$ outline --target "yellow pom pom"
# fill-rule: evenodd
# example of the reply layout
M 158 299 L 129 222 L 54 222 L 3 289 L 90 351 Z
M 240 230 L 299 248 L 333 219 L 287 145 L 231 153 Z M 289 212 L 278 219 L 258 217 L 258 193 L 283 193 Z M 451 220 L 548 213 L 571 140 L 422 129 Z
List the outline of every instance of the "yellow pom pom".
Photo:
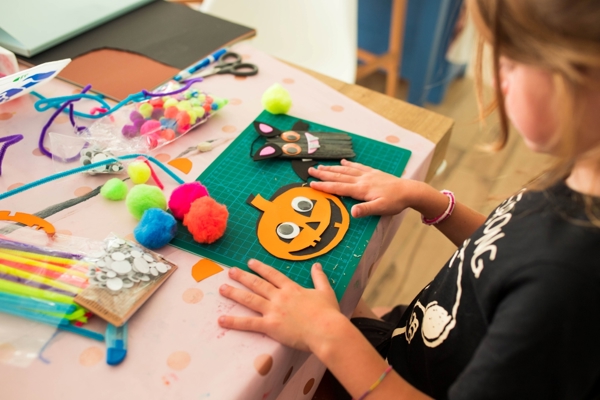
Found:
M 146 119 L 150 118 L 151 115 L 153 110 L 153 106 L 151 104 L 147 103 L 144 103 L 139 106 L 139 111 Z
M 142 184 L 147 182 L 151 175 L 151 171 L 149 166 L 145 162 L 141 161 L 135 161 L 130 163 L 127 169 L 128 174 L 132 181 L 136 184 Z
M 264 108 L 269 112 L 273 114 L 284 114 L 288 112 L 292 105 L 292 100 L 290 95 L 288 91 L 283 87 L 279 84 L 276 83 L 267 89 L 264 93 L 262 97 L 262 103 Z

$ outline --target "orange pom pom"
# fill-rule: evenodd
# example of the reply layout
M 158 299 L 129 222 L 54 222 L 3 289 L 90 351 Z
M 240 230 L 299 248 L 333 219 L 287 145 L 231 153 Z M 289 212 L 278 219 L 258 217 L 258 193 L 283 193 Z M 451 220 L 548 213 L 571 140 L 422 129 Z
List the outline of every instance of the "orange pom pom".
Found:
M 218 203 L 212 198 L 208 196 L 204 196 L 197 199 L 192 203 L 190 209 L 183 219 L 183 223 L 187 228 L 196 242 L 210 244 L 222 237 L 225 232 L 228 218 L 228 212 L 226 206 Z

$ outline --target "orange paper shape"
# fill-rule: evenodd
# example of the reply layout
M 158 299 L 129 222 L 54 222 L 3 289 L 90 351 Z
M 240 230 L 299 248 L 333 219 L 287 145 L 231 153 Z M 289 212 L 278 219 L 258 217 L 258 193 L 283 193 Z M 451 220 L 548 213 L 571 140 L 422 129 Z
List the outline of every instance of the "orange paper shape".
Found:
M 257 235 L 260 243 L 270 254 L 281 259 L 290 260 L 307 260 L 329 252 L 342 240 L 349 227 L 350 220 L 348 211 L 337 196 L 315 190 L 307 186 L 293 184 L 282 187 L 270 200 L 264 199 L 260 194 L 250 197 L 246 202 L 263 212 L 257 223 Z
M 222 271 L 223 268 L 211 260 L 205 258 L 197 262 L 192 268 L 192 277 L 198 282 L 218 273 Z
M 187 158 L 176 158 L 167 163 L 185 174 L 188 174 L 191 170 L 193 165 L 191 161 Z
M 53 236 L 56 232 L 56 231 L 53 225 L 47 221 L 37 216 L 25 213 L 16 212 L 12 216 L 10 211 L 0 211 L 0 220 L 16 222 L 20 223 L 37 230 L 41 229 L 45 231 L 49 236 Z

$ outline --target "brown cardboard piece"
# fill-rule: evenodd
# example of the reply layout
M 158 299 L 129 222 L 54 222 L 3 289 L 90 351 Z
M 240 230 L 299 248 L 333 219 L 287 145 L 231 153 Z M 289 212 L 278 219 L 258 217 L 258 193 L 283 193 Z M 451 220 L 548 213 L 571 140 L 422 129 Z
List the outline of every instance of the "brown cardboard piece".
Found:
M 161 63 L 141 55 L 130 52 L 114 49 L 105 48 L 91 51 L 74 59 L 59 75 L 63 79 L 80 86 L 87 84 L 92 84 L 92 91 L 102 94 L 114 100 L 122 100 L 130 94 L 138 92 L 142 89 L 151 91 L 170 79 L 178 73 L 179 69 Z

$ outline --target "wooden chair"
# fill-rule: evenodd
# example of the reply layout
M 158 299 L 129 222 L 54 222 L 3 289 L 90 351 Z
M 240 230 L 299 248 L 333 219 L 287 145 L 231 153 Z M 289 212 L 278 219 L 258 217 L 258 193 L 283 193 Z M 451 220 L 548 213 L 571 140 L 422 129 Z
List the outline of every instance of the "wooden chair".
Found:
M 389 36 L 389 44 L 387 52 L 379 56 L 362 49 L 358 49 L 357 53 L 358 59 L 363 62 L 357 69 L 356 76 L 357 80 L 367 76 L 376 71 L 381 69 L 387 72 L 385 94 L 395 98 L 398 78 L 399 67 L 401 62 L 402 49 L 407 3 L 408 0 L 393 0 L 392 5 L 391 20 Z

